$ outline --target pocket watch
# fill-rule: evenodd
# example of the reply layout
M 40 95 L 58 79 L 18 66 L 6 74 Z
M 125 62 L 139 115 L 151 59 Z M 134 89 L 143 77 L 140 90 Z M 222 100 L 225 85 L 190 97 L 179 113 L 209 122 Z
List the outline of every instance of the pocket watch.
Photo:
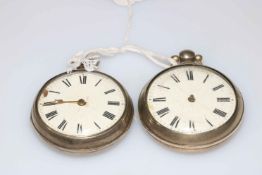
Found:
M 39 92 L 34 103 L 32 110 L 31 118 L 33 125 L 38 133 L 46 140 L 53 145 L 65 151 L 74 152 L 94 152 L 110 145 L 121 137 L 129 128 L 133 117 L 133 107 L 131 99 L 126 91 L 119 82 L 112 77 L 104 73 L 91 69 L 93 71 L 87 71 L 83 68 L 86 67 L 81 63 L 80 67 L 70 73 L 63 73 L 58 75 L 46 82 Z M 88 66 L 94 66 L 94 60 L 89 61 Z
M 206 149 L 216 145 L 227 139 L 237 128 L 241 121 L 244 109 L 244 103 L 240 92 L 234 85 L 225 75 L 218 71 L 202 64 L 202 55 L 195 55 L 194 51 L 184 50 L 177 56 L 172 57 L 177 64 L 170 67 L 156 75 L 145 87 L 142 91 L 139 100 L 139 108 L 140 118 L 144 126 L 154 138 L 167 145 L 183 151 L 196 151 Z

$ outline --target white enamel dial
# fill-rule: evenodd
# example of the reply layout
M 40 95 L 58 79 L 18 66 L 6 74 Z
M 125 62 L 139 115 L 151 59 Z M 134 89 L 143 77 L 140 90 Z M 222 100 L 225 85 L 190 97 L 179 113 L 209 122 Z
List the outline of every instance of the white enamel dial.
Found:
M 197 66 L 188 65 L 184 66 L 181 66 L 170 69 L 157 76 L 150 85 L 148 90 L 147 101 L 149 110 L 154 119 L 163 126 L 176 132 L 189 135 L 207 132 L 216 129 L 226 123 L 234 113 L 236 108 L 236 95 L 234 89 L 228 80 L 221 74 L 209 68 L 202 66 Z
M 37 106 L 39 114 L 44 123 L 52 129 L 60 133 L 71 136 L 80 137 L 88 137 L 102 132 L 110 128 L 116 124 L 122 116 L 125 110 L 126 103 L 126 99 L 123 91 L 116 81 L 101 73 L 95 72 L 90 73 L 86 72 L 75 72 L 71 74 L 65 74 L 54 79 L 43 89 L 37 103 Z

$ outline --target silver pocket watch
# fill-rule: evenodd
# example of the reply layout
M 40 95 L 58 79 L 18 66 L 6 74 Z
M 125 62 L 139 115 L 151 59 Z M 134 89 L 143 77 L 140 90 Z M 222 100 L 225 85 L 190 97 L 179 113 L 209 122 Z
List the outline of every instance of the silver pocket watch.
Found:
M 244 104 L 243 99 L 239 90 L 223 73 L 202 64 L 202 55 L 195 55 L 194 51 L 184 50 L 177 56 L 171 57 L 176 61 L 177 65 L 173 66 L 164 70 L 155 76 L 143 89 L 139 99 L 139 108 L 140 118 L 144 126 L 151 135 L 159 141 L 169 146 L 185 151 L 196 151 L 206 149 L 216 145 L 227 139 L 238 127 L 241 121 L 244 110 Z

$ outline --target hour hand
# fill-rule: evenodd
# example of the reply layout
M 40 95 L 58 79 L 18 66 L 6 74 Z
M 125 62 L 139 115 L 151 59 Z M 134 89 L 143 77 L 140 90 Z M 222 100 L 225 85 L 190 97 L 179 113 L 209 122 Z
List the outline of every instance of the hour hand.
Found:
M 86 105 L 86 101 L 82 99 L 75 101 L 65 101 L 61 99 L 57 100 L 55 100 L 50 102 L 46 102 L 42 105 L 45 106 L 50 106 L 59 104 L 70 103 L 74 103 L 80 106 L 85 106 Z
M 43 103 L 43 106 L 50 106 L 59 104 L 63 103 L 63 100 L 54 100 L 56 101 L 52 101 Z

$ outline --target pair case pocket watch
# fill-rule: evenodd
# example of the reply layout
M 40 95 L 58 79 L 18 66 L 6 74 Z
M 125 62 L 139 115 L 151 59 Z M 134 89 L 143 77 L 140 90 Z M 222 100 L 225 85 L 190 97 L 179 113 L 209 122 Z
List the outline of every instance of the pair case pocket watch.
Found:
M 237 128 L 241 121 L 244 109 L 243 99 L 239 91 L 227 77 L 215 69 L 202 65 L 202 57 L 189 50 L 181 51 L 179 56 L 172 57 L 178 64 L 164 70 L 154 77 L 143 89 L 139 99 L 138 106 L 141 121 L 143 125 L 150 134 L 159 141 L 167 145 L 181 150 L 190 151 L 196 151 L 206 149 L 220 143 L 229 137 Z M 97 151 L 110 145 L 124 135 L 130 126 L 132 121 L 134 111 L 131 99 L 127 92 L 119 82 L 107 74 L 96 71 L 85 71 L 83 64 L 77 69 L 71 72 L 58 75 L 46 82 L 39 92 L 34 103 L 32 110 L 31 118 L 33 125 L 38 133 L 46 140 L 60 149 L 71 152 L 92 152 Z

